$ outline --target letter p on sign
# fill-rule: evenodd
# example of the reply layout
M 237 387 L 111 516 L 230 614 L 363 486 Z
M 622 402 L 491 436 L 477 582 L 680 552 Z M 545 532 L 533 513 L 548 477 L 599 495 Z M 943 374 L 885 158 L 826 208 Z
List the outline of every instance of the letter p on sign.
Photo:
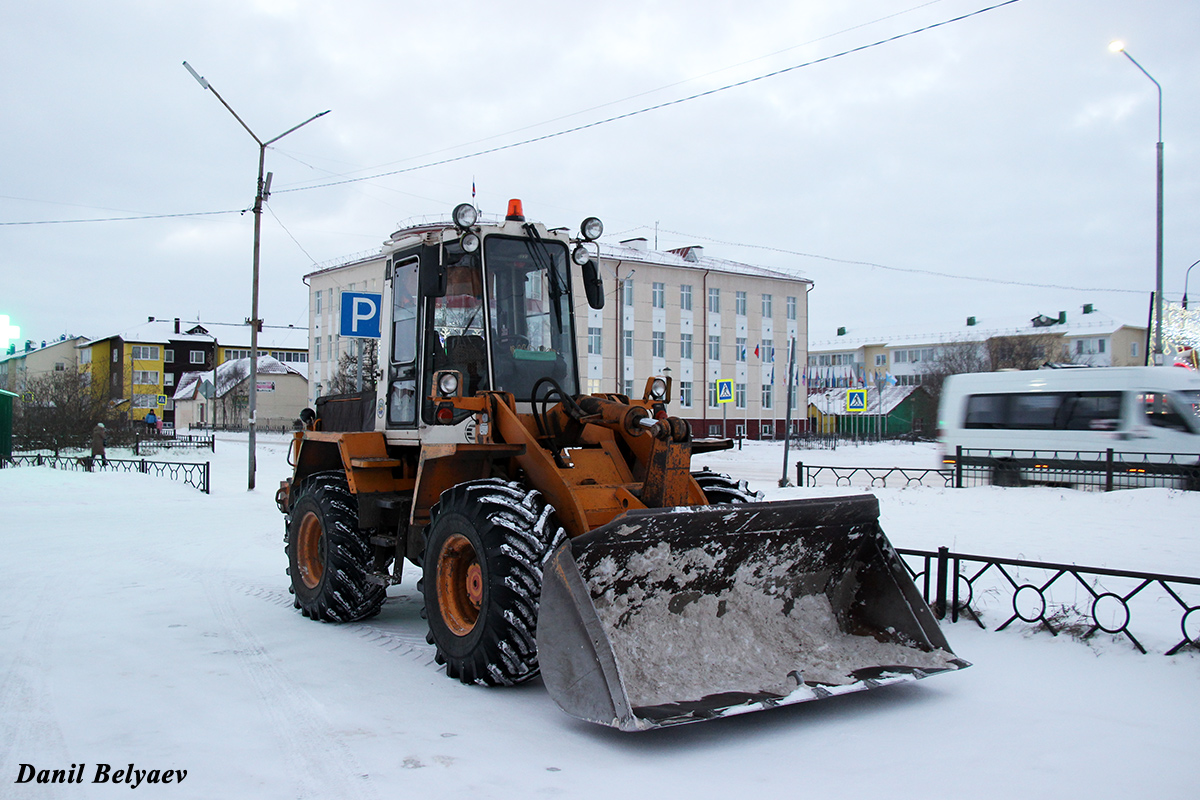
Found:
M 381 335 L 381 317 L 382 295 L 377 293 L 351 292 L 344 291 L 341 295 L 341 314 L 340 337 L 379 339 Z

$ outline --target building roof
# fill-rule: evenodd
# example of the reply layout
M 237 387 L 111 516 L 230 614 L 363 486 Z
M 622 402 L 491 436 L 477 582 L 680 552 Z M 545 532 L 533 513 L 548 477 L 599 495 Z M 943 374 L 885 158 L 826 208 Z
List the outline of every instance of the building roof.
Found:
M 812 284 L 811 280 L 794 274 L 729 260 L 715 258 L 703 255 L 703 247 L 697 246 L 686 247 L 668 251 L 650 250 L 645 239 L 632 239 L 616 244 L 600 243 L 600 256 L 605 259 L 627 262 L 637 262 L 684 269 L 702 270 Z
M 1065 323 L 1057 323 L 1058 316 L 1040 315 L 1025 318 L 1013 317 L 975 318 L 975 325 L 963 324 L 960 328 L 938 332 L 913 328 L 849 328 L 845 336 L 819 339 L 810 331 L 810 352 L 854 350 L 866 346 L 932 345 L 960 341 L 982 341 L 999 336 L 1028 335 L 1045 333 L 1073 337 L 1110 335 L 1123 328 L 1145 330 L 1144 326 L 1128 325 L 1097 309 L 1087 313 L 1068 314 Z M 1053 320 L 1051 324 L 1035 325 L 1033 319 Z
M 916 390 L 925 391 L 921 386 L 884 386 L 882 394 L 882 413 L 880 409 L 880 394 L 873 388 L 867 389 L 867 408 L 865 412 L 853 412 L 869 415 L 889 414 Z M 830 415 L 847 415 L 847 388 L 832 388 L 808 394 L 808 403 L 823 414 Z
M 171 342 L 212 342 L 215 337 L 219 347 L 250 348 L 250 332 L 247 324 L 206 323 L 178 319 L 179 333 L 175 332 L 177 320 L 149 318 L 147 321 L 102 337 L 82 342 L 80 346 L 89 346 L 115 338 L 131 343 L 144 343 L 165 345 Z M 283 327 L 265 326 L 258 336 L 259 350 L 280 349 L 308 350 L 308 328 L 292 326 Z
M 217 396 L 222 397 L 249 377 L 250 358 L 229 360 L 217 367 Z M 213 384 L 213 370 L 199 372 L 187 372 L 182 375 L 172 396 L 173 400 L 191 400 L 196 398 L 197 393 L 204 394 Z M 295 374 L 307 380 L 305 373 L 270 356 L 260 356 L 258 360 L 258 376 Z

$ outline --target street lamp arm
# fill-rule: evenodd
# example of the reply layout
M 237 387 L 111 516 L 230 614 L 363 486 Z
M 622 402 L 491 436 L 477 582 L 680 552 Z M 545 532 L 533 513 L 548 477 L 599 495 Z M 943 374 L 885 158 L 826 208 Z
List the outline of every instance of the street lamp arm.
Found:
M 261 143 L 263 147 L 268 146 L 313 121 L 329 113 L 332 110 L 326 110 L 315 115 L 264 143 Z
M 1156 87 L 1158 94 L 1158 140 L 1162 142 L 1162 89 L 1161 84 L 1142 67 L 1126 50 L 1122 49 L 1121 52 L 1149 79 L 1153 82 Z

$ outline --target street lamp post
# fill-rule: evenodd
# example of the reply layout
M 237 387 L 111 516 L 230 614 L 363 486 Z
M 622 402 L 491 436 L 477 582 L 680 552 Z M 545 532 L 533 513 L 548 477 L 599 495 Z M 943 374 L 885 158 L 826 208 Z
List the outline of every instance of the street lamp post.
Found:
M 206 79 L 200 76 L 186 61 L 182 64 L 203 88 L 212 92 L 217 98 L 259 145 L 259 154 L 256 199 L 253 207 L 254 223 L 252 297 L 252 312 L 249 321 L 251 340 L 248 412 L 248 490 L 255 489 L 256 453 L 256 410 L 258 343 L 258 333 L 261 322 L 258 316 L 261 215 L 263 203 L 269 196 L 271 174 L 267 173 L 264 181 L 265 150 L 270 145 L 316 119 L 329 113 L 329 109 L 319 113 L 265 142 L 261 140 L 219 94 Z
M 1114 41 L 1109 46 L 1111 51 L 1123 53 L 1156 87 L 1158 95 L 1157 185 L 1156 267 L 1154 362 L 1156 366 L 1164 365 L 1162 329 L 1163 319 L 1163 148 L 1162 125 L 1162 87 L 1125 49 L 1124 42 Z

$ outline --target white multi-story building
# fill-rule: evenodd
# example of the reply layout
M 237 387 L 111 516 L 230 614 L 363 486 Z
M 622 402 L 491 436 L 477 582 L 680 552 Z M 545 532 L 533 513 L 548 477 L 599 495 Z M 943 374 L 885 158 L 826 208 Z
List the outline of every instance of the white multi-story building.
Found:
M 889 331 L 839 329 L 835 338 L 814 340 L 809 353 L 805 379 L 810 392 L 830 388 L 867 385 L 881 379 L 900 385 L 919 385 L 932 364 L 949 347 L 973 347 L 981 364 L 985 362 L 989 352 L 999 342 L 1035 338 L 1047 361 L 1092 366 L 1136 366 L 1145 364 L 1147 328 L 1123 323 L 1085 303 L 1078 315 L 1061 312 L 1055 317 L 1040 315 L 1028 320 L 981 320 L 967 316 L 965 325 L 958 330 L 927 333 L 897 330 Z
M 793 342 L 798 366 L 807 362 L 807 294 L 813 282 L 781 272 L 706 256 L 700 246 L 664 252 L 653 250 L 643 238 L 600 247 L 600 268 L 607 298 L 603 309 L 590 309 L 580 288 L 576 295 L 576 333 L 582 391 L 641 395 L 647 377 L 663 373 L 672 379 L 672 413 L 690 422 L 695 436 L 744 436 L 755 439 L 782 435 L 787 415 L 788 356 Z M 310 400 L 327 391 L 341 357 L 354 344 L 339 337 L 341 291 L 382 291 L 386 260 L 379 254 L 353 259 L 304 276 L 310 287 Z M 794 391 L 792 410 L 794 430 L 803 426 L 806 406 Z M 731 390 L 729 402 L 718 402 L 718 387 L 723 380 Z M 801 368 L 797 367 L 793 384 L 799 388 Z M 583 286 L 578 274 L 574 275 L 575 287 Z

